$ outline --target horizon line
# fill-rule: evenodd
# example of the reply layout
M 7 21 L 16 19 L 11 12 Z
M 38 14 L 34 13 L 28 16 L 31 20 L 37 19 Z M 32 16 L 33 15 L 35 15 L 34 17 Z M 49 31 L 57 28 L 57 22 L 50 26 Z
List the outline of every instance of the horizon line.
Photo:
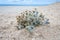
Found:
M 0 6 L 45 6 L 50 5 L 55 3 L 50 3 L 52 4 L 0 4 Z

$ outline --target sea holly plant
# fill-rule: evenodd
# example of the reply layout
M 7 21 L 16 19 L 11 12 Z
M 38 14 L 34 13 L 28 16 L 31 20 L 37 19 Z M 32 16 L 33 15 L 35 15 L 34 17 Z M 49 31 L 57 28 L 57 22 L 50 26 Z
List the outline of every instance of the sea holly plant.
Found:
M 32 32 L 34 28 L 41 25 L 42 26 L 46 24 L 49 24 L 49 19 L 45 18 L 45 16 L 41 13 L 38 12 L 36 8 L 34 9 L 36 10 L 29 11 L 25 11 L 21 13 L 20 14 L 20 15 L 16 17 L 17 21 L 17 23 L 18 27 L 17 25 L 18 30 L 26 28 L 29 32 Z

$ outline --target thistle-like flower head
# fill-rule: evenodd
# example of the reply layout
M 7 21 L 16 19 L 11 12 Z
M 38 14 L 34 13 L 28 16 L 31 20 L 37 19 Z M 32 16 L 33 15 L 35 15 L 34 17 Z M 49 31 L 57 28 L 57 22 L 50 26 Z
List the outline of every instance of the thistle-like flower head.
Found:
M 18 27 L 19 28 L 23 28 L 22 27 L 26 28 L 30 31 L 33 29 L 35 29 L 33 28 L 39 25 L 49 24 L 48 23 L 49 19 L 45 20 L 45 18 L 43 14 L 38 12 L 36 8 L 34 9 L 36 10 L 30 11 L 25 11 L 25 12 L 20 14 L 20 16 L 17 16 L 17 23 L 19 24 Z M 20 26 L 21 24 L 21 27 Z M 32 25 L 32 26 L 31 27 L 31 25 Z

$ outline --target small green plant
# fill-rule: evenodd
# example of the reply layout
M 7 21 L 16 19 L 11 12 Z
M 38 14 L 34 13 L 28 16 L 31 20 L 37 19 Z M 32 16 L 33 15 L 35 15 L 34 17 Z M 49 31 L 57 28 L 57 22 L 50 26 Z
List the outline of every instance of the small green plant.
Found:
M 45 18 L 43 14 L 38 12 L 35 7 L 35 10 L 31 11 L 25 11 L 21 13 L 20 14 L 20 15 L 16 17 L 18 26 L 18 28 L 17 26 L 18 30 L 25 28 L 30 32 L 36 27 L 40 25 L 50 24 L 49 23 L 49 19 Z

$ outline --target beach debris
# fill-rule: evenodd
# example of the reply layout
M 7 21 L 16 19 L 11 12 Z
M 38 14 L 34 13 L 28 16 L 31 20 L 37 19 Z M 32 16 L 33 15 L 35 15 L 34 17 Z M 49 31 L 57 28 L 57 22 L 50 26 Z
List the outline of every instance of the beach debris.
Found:
M 33 29 L 38 26 L 41 25 L 49 24 L 49 22 L 50 24 L 49 19 L 45 18 L 45 14 L 44 16 L 43 13 L 39 13 L 35 7 L 35 10 L 29 11 L 25 11 L 21 13 L 20 14 L 20 15 L 16 17 L 18 26 L 18 28 L 17 26 L 18 30 L 25 28 L 30 32 L 32 32 Z

